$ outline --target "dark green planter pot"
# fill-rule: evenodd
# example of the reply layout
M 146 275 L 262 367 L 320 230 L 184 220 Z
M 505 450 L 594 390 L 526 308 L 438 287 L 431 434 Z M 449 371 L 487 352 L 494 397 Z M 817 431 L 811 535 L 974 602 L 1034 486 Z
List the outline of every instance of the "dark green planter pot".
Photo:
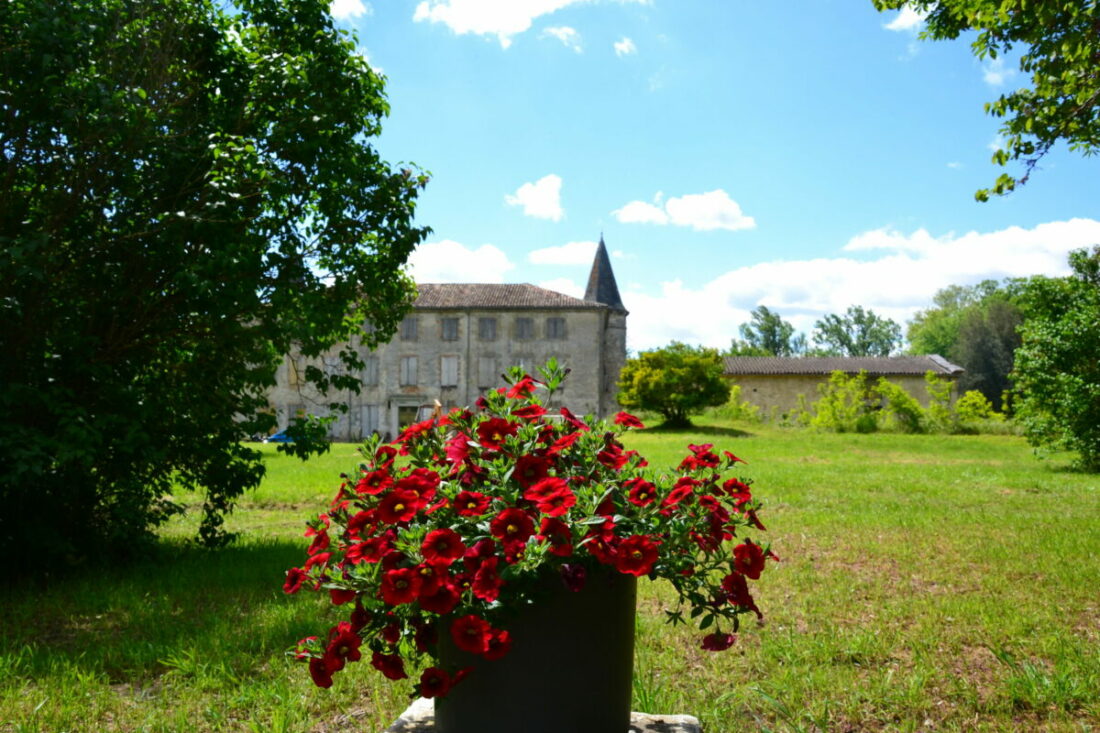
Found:
M 500 661 L 490 662 L 456 649 L 445 630 L 440 632 L 440 656 L 445 668 L 474 667 L 473 671 L 444 698 L 435 702 L 435 725 L 437 733 L 625 733 L 630 727 L 635 616 L 636 578 L 614 572 L 590 572 L 584 588 L 576 593 L 568 591 L 557 577 L 548 579 L 549 590 L 545 600 L 524 610 L 509 627 L 513 639 L 511 651 Z

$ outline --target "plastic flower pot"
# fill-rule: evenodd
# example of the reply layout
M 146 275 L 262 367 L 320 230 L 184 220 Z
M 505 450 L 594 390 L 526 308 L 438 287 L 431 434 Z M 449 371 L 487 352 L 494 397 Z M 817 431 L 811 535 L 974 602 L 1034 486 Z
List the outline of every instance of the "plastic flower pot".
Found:
M 440 659 L 447 669 L 471 667 L 471 672 L 443 698 L 435 700 L 435 727 L 441 733 L 621 733 L 630 729 L 636 589 L 636 578 L 604 569 L 591 570 L 581 591 L 569 591 L 557 575 L 546 579 L 547 592 L 536 602 L 520 610 L 507 626 L 512 635 L 512 648 L 501 660 L 489 661 L 457 649 L 446 632 L 440 634 Z

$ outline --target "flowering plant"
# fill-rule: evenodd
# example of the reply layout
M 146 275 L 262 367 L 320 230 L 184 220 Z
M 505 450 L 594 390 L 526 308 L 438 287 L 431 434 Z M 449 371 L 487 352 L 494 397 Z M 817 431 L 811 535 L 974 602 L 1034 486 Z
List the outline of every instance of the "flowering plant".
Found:
M 474 410 L 460 410 L 408 426 L 391 445 L 369 439 L 362 450 L 366 460 L 355 477 L 346 477 L 329 509 L 309 523 L 306 536 L 312 538 L 305 565 L 288 570 L 283 590 L 291 594 L 303 587 L 328 593 L 334 605 L 351 607 L 350 617 L 332 627 L 325 638 L 303 638 L 290 653 L 307 664 L 317 686 L 330 687 L 333 674 L 369 652 L 371 664 L 389 679 L 406 679 L 405 662 L 436 655 L 438 634 L 449 634 L 457 648 L 493 660 L 509 652 L 508 613 L 538 598 L 541 579 L 556 573 L 570 590 L 580 590 L 590 570 L 603 566 L 627 575 L 669 579 L 680 599 L 676 611 L 665 611 L 671 623 L 686 623 L 684 612 L 705 632 L 701 648 L 718 652 L 732 646 L 742 613 L 761 615 L 748 589 L 748 579 L 757 580 L 772 552 L 738 532 L 763 529 L 748 480 L 721 477 L 742 460 L 728 451 L 716 454 L 710 445 L 688 445 L 689 452 L 673 473 L 652 473 L 638 452 L 625 449 L 619 439 L 625 430 L 643 427 L 639 419 L 620 411 L 611 424 L 577 416 L 565 408 L 550 416 L 537 392 L 553 394 L 566 374 L 551 359 L 536 380 L 514 368 L 508 385 L 479 399 Z M 415 689 L 423 697 L 442 696 L 469 671 L 428 666 Z

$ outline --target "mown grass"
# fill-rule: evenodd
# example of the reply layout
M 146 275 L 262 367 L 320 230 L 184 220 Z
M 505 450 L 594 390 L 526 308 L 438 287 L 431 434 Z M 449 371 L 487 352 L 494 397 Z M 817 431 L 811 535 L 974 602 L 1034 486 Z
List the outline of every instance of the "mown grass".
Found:
M 742 474 L 755 480 L 774 549 L 784 561 L 771 566 L 754 588 L 767 624 L 743 630 L 734 649 L 718 655 L 698 650 L 698 634 L 660 621 L 672 598 L 663 585 L 642 583 L 639 603 L 634 709 L 696 714 L 707 732 L 767 730 L 1089 730 L 1100 727 L 1100 479 L 1068 470 L 1068 460 L 1035 461 L 1022 439 L 1010 436 L 835 435 L 757 426 L 708 426 L 686 433 L 649 430 L 630 436 L 630 443 L 658 466 L 678 463 L 687 442 L 712 442 L 749 460 Z M 163 551 L 146 562 L 116 570 L 90 570 L 61 582 L 23 582 L 0 591 L 0 730 L 167 730 L 381 731 L 408 703 L 401 685 L 391 685 L 366 664 L 351 665 L 329 691 L 314 689 L 303 668 L 284 659 L 283 650 L 301 636 L 323 631 L 333 617 L 320 598 L 282 595 L 281 574 L 303 557 L 302 521 L 329 501 L 342 472 L 356 467 L 355 446 L 335 445 L 331 454 L 305 464 L 268 451 L 269 476 L 262 487 L 244 498 L 229 525 L 244 535 L 237 547 L 214 554 L 187 545 L 194 516 L 166 528 Z

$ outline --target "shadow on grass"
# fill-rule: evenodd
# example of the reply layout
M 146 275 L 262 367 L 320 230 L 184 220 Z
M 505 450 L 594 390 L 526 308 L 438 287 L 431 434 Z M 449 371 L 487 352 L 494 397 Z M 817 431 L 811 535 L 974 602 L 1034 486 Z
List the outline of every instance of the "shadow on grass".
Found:
M 647 427 L 642 434 L 679 435 L 696 434 L 731 438 L 754 437 L 753 433 L 735 428 L 706 425 L 678 426 L 669 426 L 663 424 L 653 427 Z
M 0 659 L 18 659 L 16 674 L 35 677 L 55 669 L 58 664 L 107 675 L 111 682 L 128 682 L 186 666 L 186 660 L 227 660 L 234 674 L 244 674 L 250 667 L 264 665 L 301 637 L 324 630 L 316 599 L 286 598 L 281 589 L 284 570 L 305 560 L 304 545 L 286 541 L 254 541 L 214 552 L 174 542 L 162 542 L 157 558 L 116 568 L 88 567 L 50 584 L 24 582 L 13 584 L 0 591 Z

